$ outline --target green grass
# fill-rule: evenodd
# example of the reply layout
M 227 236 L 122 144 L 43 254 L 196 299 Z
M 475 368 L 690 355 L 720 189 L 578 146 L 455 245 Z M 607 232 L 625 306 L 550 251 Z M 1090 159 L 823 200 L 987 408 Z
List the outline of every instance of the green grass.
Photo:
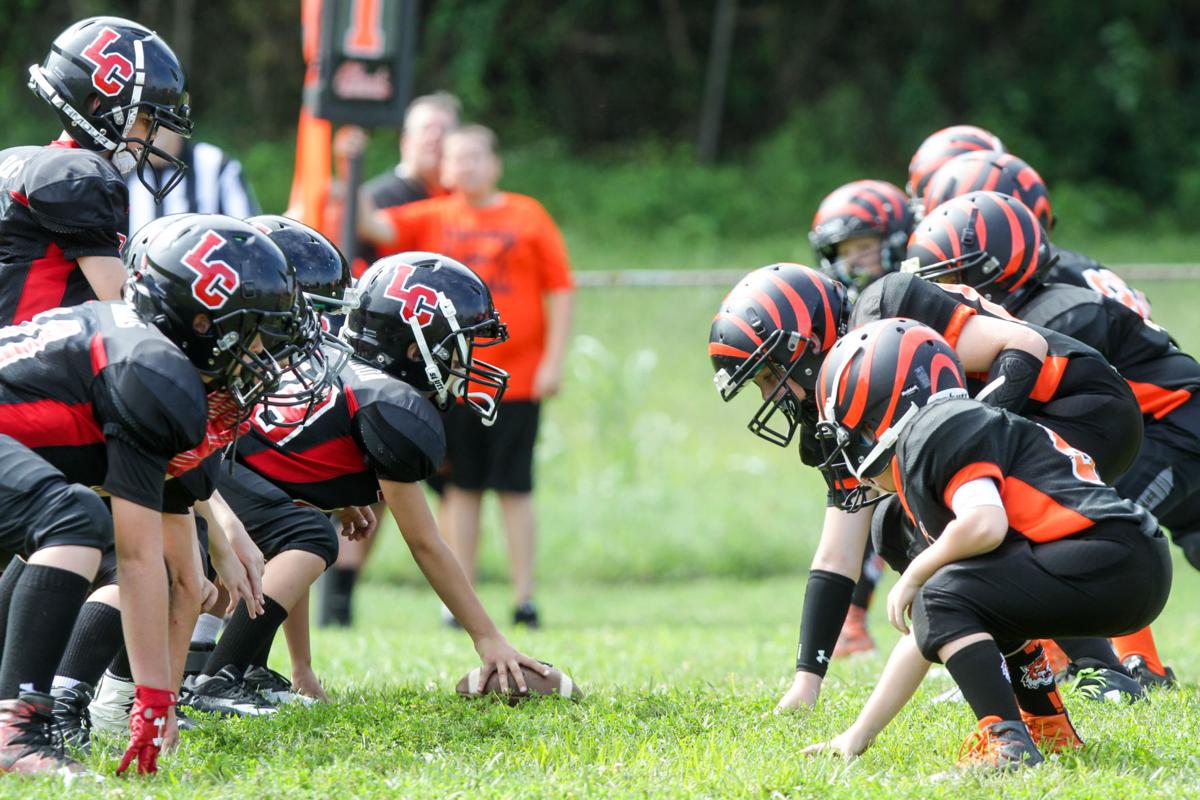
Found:
M 358 626 L 352 630 L 316 633 L 316 668 L 335 692 L 333 706 L 286 710 L 275 720 L 208 721 L 188 735 L 155 782 L 106 779 L 101 791 L 88 782 L 63 790 L 55 780 L 0 780 L 0 797 L 164 796 L 205 798 L 398 797 L 996 797 L 1190 797 L 1200 792 L 1196 743 L 1200 735 L 1200 706 L 1195 667 L 1200 655 L 1200 580 L 1182 566 L 1174 594 L 1158 629 L 1163 651 L 1184 675 L 1185 689 L 1155 695 L 1152 702 L 1130 708 L 1067 700 L 1088 748 L 1082 753 L 1009 779 L 965 779 L 932 788 L 928 776 L 950 766 L 973 720 L 964 704 L 930 705 L 931 698 L 951 685 L 945 676 L 930 678 L 914 702 L 858 762 L 798 758 L 800 747 L 841 730 L 859 709 L 884 659 L 875 656 L 835 664 L 820 708 L 811 715 L 766 716 L 787 682 L 803 580 L 799 575 L 755 582 L 708 580 L 649 586 L 554 585 L 542 594 L 549 623 L 543 631 L 513 633 L 517 645 L 562 667 L 589 691 L 585 702 L 539 701 L 515 709 L 490 701 L 463 701 L 453 694 L 453 683 L 475 663 L 467 636 L 439 626 L 436 601 L 428 589 L 370 584 L 360 597 Z M 491 585 L 483 598 L 498 617 L 508 608 L 505 590 Z M 885 647 L 895 640 L 878 604 L 871 625 Z M 95 754 L 89 764 L 110 774 L 118 755 L 114 747 Z

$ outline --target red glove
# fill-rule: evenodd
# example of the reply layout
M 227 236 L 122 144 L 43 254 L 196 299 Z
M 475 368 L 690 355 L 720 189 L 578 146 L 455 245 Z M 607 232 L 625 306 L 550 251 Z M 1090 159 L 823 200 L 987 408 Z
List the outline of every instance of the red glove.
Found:
M 163 744 L 170 712 L 177 702 L 176 693 L 166 690 L 140 686 L 135 687 L 135 697 L 130 720 L 131 742 L 117 770 L 117 775 L 121 775 L 136 757 L 138 773 L 145 774 L 157 772 L 157 756 Z

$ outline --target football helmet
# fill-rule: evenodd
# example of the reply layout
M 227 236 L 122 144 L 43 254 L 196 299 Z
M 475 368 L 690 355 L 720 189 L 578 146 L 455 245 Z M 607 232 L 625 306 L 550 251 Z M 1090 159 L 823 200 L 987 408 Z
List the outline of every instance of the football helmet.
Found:
M 860 180 L 843 185 L 828 195 L 821 203 L 814 217 L 809 238 L 821 268 L 825 273 L 852 289 L 860 290 L 879 276 L 865 271 L 859 266 L 837 259 L 837 245 L 850 239 L 867 236 L 880 237 L 879 257 L 882 274 L 898 270 L 904 258 L 906 245 L 914 223 L 913 213 L 904 192 L 893 184 L 876 180 Z
M 919 201 L 925 191 L 927 183 L 938 168 L 955 156 L 968 152 L 982 150 L 1005 152 L 1005 148 L 999 138 L 985 129 L 971 125 L 956 125 L 941 129 L 928 136 L 917 149 L 909 164 L 909 179 L 905 189 L 915 201 Z M 918 215 L 924 212 L 918 208 Z
M 138 23 L 118 17 L 91 17 L 72 24 L 55 39 L 42 65 L 29 66 L 29 88 L 54 108 L 67 132 L 84 149 L 111 152 L 113 163 L 124 175 L 136 170 L 138 177 L 159 203 L 183 178 L 187 169 L 183 161 L 152 145 L 157 131 L 162 126 L 187 138 L 192 132 L 190 109 L 186 102 L 185 73 L 175 54 L 157 34 Z M 173 175 L 157 188 L 147 181 L 144 173 L 152 154 L 174 167 Z M 150 128 L 144 139 L 130 136 L 139 113 L 149 116 Z M 139 153 L 129 149 L 130 144 L 140 145 Z
M 820 370 L 815 392 L 819 416 L 817 435 L 828 457 L 821 467 L 838 507 L 852 512 L 872 503 L 870 487 L 862 484 L 850 492 L 838 491 L 835 482 L 844 469 L 860 481 L 878 476 L 890 465 L 898 437 L 920 408 L 938 400 L 968 397 L 964 370 L 953 348 L 932 328 L 910 319 L 884 318 L 852 330 L 835 344 Z
M 911 237 L 904 269 L 926 279 L 963 284 L 974 287 L 985 299 L 1015 309 L 1038 284 L 1041 277 L 1054 263 L 1048 236 L 1032 211 L 1017 198 L 991 191 L 978 191 L 957 197 L 940 205 L 918 225 Z
M 723 401 L 729 401 L 765 367 L 769 369 L 778 381 L 747 425 L 754 434 L 781 447 L 790 443 L 800 422 L 801 399 L 788 385 L 789 378 L 796 381 L 806 392 L 811 394 L 822 359 L 845 327 L 849 309 L 844 287 L 816 269 L 793 263 L 778 263 L 755 270 L 743 278 L 724 299 L 711 325 L 708 350 L 715 372 L 714 382 Z M 783 427 L 774 426 L 771 419 L 778 410 L 786 418 Z
M 474 348 L 500 344 L 508 339 L 507 330 L 494 306 L 489 289 L 473 271 L 456 260 L 432 252 L 406 252 L 379 259 L 359 278 L 354 299 L 341 334 L 359 357 L 421 391 L 431 393 L 439 409 L 446 410 L 457 397 L 487 425 L 494 423 L 509 377 L 506 371 L 474 357 Z
M 1033 211 L 1038 220 L 1047 231 L 1052 230 L 1054 218 L 1046 185 L 1040 174 L 1024 161 L 1014 155 L 992 151 L 973 151 L 954 157 L 937 170 L 928 183 L 922 199 L 923 206 L 927 214 L 946 200 L 975 191 L 993 191 L 1015 197 Z
M 265 402 L 278 387 L 284 363 L 304 357 L 319 345 L 302 321 L 312 313 L 303 306 L 294 271 L 284 254 L 266 235 L 241 220 L 218 214 L 183 214 L 159 229 L 144 246 L 145 251 L 126 286 L 126 297 L 143 319 L 157 327 L 186 354 L 200 374 L 210 379 L 209 390 L 228 389 L 240 407 L 249 408 L 259 401 Z M 254 347 L 255 337 L 261 337 L 261 347 Z M 292 395 L 286 402 L 300 402 Z

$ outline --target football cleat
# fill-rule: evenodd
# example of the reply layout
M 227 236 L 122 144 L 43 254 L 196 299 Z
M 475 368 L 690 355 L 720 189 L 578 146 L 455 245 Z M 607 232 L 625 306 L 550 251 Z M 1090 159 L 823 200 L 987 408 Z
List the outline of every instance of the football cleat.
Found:
M 56 687 L 50 692 L 54 700 L 53 715 L 56 729 L 55 733 L 64 746 L 88 753 L 90 749 L 91 722 L 88 708 L 93 699 L 93 689 L 89 684 L 81 682 L 70 688 Z
M 1085 743 L 1078 735 L 1066 713 L 1051 715 L 1034 715 L 1021 710 L 1021 716 L 1035 744 L 1052 753 L 1062 752 L 1083 747 Z
M 1005 720 L 992 714 L 979 720 L 977 730 L 967 737 L 960 749 L 957 767 L 963 769 L 1013 770 L 1042 763 L 1045 759 L 1038 750 L 1025 724 L 1021 721 Z
M 538 611 L 535 605 L 530 601 L 526 601 L 515 608 L 513 614 L 513 621 L 514 625 L 524 625 L 531 629 L 538 629 L 540 626 L 540 619 Z
M 128 737 L 130 733 L 130 716 L 134 700 L 135 685 L 132 681 L 116 677 L 107 670 L 96 688 L 94 698 L 88 708 L 88 712 L 93 730 L 114 737 Z
M 1071 693 L 1078 693 L 1087 699 L 1099 702 L 1125 702 L 1132 703 L 1146 698 L 1141 684 L 1131 676 L 1117 669 L 1104 666 L 1102 662 L 1087 658 L 1083 658 L 1071 663 L 1068 669 L 1068 678 L 1076 678 Z
M 1158 688 L 1172 688 L 1176 682 L 1175 674 L 1171 668 L 1164 665 L 1165 673 L 1160 673 L 1152 669 L 1141 655 L 1130 655 L 1124 660 L 1123 665 L 1136 680 L 1139 685 L 1145 689 Z
M 55 742 L 53 709 L 55 698 L 43 693 L 23 693 L 19 698 L 0 701 L 0 772 L 29 774 L 46 772 L 81 773 L 86 771 L 82 764 L 66 755 Z
M 239 670 L 234 665 L 228 665 L 213 676 L 198 675 L 184 691 L 179 704 L 192 710 L 226 716 L 264 716 L 275 714 L 278 709 L 268 700 L 247 686 Z
M 833 652 L 834 657 L 845 657 L 859 655 L 873 655 L 876 651 L 876 646 L 866 626 L 867 610 L 851 604 Z
M 264 666 L 251 666 L 246 671 L 243 679 L 246 686 L 260 695 L 273 705 L 279 705 L 291 703 L 299 703 L 305 705 L 311 705 L 317 702 L 314 698 L 309 697 L 296 691 L 290 681 L 281 674 Z

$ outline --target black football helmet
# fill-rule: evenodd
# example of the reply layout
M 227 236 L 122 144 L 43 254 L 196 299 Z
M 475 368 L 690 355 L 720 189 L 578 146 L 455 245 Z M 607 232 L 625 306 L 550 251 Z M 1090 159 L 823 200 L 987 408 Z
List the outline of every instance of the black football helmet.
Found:
M 185 73 L 174 53 L 156 33 L 133 21 L 117 17 L 93 17 L 74 23 L 57 37 L 42 64 L 29 66 L 29 88 L 55 109 L 65 129 L 78 144 L 87 149 L 112 153 L 113 163 L 124 175 L 136 169 L 139 179 L 159 202 L 183 179 L 187 166 L 179 159 L 152 145 L 160 126 L 186 137 L 191 135 L 192 123 L 186 102 Z M 176 168 L 173 175 L 157 188 L 144 178 L 151 153 Z M 130 136 L 138 114 L 148 115 L 151 127 L 144 139 Z M 136 156 L 127 146 L 132 143 L 142 146 Z
M 937 170 L 953 157 L 964 153 L 983 150 L 988 151 L 1005 152 L 1005 148 L 1000 139 L 985 129 L 972 125 L 955 125 L 938 130 L 926 137 L 912 157 L 909 166 L 909 179 L 905 189 L 914 201 L 916 214 L 919 219 L 927 211 L 919 203 L 925 192 L 927 184 Z
M 507 330 L 494 307 L 489 289 L 475 273 L 455 259 L 429 252 L 407 252 L 386 257 L 374 263 L 357 281 L 354 303 L 349 310 L 342 335 L 359 357 L 422 391 L 431 393 L 440 409 L 446 410 L 457 396 L 488 425 L 494 423 L 509 377 L 507 372 L 474 357 L 474 348 L 500 344 L 508 339 Z
M 312 313 L 303 305 L 294 270 L 281 250 L 264 234 L 241 220 L 218 214 L 184 214 L 159 229 L 144 246 L 145 252 L 126 286 L 126 298 L 146 321 L 156 326 L 186 354 L 201 375 L 210 378 L 209 391 L 228 389 L 240 407 L 249 408 L 257 402 L 269 402 L 279 385 L 284 363 L 304 358 L 321 343 L 302 322 Z M 309 401 L 290 393 L 282 402 L 292 404 Z M 261 337 L 261 348 L 253 348 L 256 337 Z
M 341 252 L 330 240 L 316 230 L 302 223 L 282 215 L 261 214 L 245 220 L 265 233 L 283 250 L 296 270 L 298 284 L 312 306 L 323 312 L 337 312 L 352 282 L 350 266 Z
M 859 291 L 879 276 L 869 274 L 854 265 L 848 265 L 837 258 L 837 245 L 855 237 L 874 236 L 880 238 L 880 263 L 883 274 L 896 271 L 904 259 L 907 242 L 914 223 L 913 213 L 904 192 L 892 183 L 876 180 L 860 180 L 843 185 L 828 195 L 821 203 L 814 217 L 809 238 L 822 270 L 829 276 L 851 288 Z
M 1051 251 L 1049 238 L 1034 213 L 1021 201 L 1011 196 L 990 191 L 977 191 L 954 198 L 938 206 L 916 228 L 910 241 L 904 269 L 928 280 L 943 280 L 972 287 L 988 300 L 1010 309 L 1017 308 L 1038 285 L 1041 278 L 1057 260 Z
M 869 487 L 861 484 L 848 493 L 836 484 L 847 471 L 859 481 L 880 475 L 891 463 L 898 437 L 920 408 L 938 400 L 967 397 L 965 372 L 953 348 L 934 329 L 910 319 L 889 318 L 874 321 L 847 333 L 830 351 L 821 368 L 816 389 L 816 402 L 820 416 L 816 431 L 828 455 L 822 469 L 838 507 L 853 512 L 871 503 Z
M 975 191 L 993 191 L 1015 197 L 1033 211 L 1038 220 L 1048 232 L 1053 228 L 1054 218 L 1047 187 L 1039 173 L 1023 160 L 1011 154 L 992 151 L 973 151 L 954 157 L 939 168 L 928 182 L 922 201 L 926 214 L 949 199 Z
M 135 232 L 127 237 L 121 248 L 121 257 L 127 273 L 131 277 L 141 266 L 144 261 L 149 243 L 158 233 L 185 217 L 193 215 L 189 213 L 181 213 L 158 217 L 146 223 Z
M 849 312 L 844 287 L 819 271 L 794 263 L 778 263 L 758 269 L 745 276 L 725 297 L 711 325 L 708 350 L 715 372 L 714 382 L 723 401 L 729 401 L 766 366 L 778 380 L 777 388 L 764 400 L 747 427 L 766 441 L 782 446 L 789 444 L 800 422 L 801 400 L 787 384 L 790 378 L 811 394 L 822 359 L 844 329 Z M 782 412 L 787 422 L 783 428 L 772 427 L 771 421 L 776 411 Z

